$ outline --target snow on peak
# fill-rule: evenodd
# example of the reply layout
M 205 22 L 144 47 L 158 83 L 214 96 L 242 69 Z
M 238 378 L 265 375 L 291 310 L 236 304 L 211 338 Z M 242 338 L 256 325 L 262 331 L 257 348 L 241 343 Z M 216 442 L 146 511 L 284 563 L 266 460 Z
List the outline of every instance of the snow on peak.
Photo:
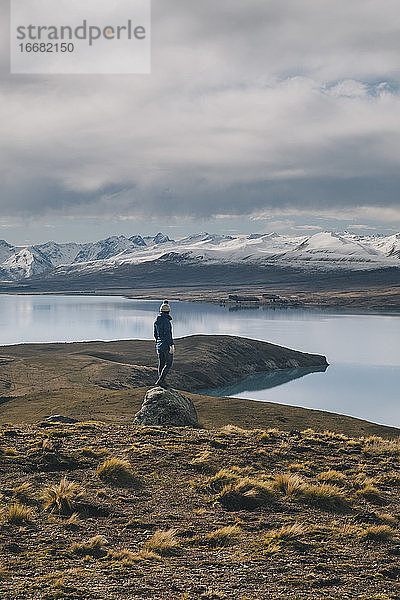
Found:
M 30 277 L 40 274 L 51 269 L 53 265 L 51 263 L 41 252 L 32 248 L 23 248 L 4 261 L 2 265 L 2 268 L 7 271 L 12 279 L 18 279 Z
M 147 245 L 141 235 L 135 235 L 133 237 L 132 235 L 129 239 L 133 244 L 137 246 L 144 247 Z
M 347 239 L 339 234 L 331 232 L 320 232 L 310 237 L 298 246 L 298 250 L 310 252 L 316 252 L 346 255 L 351 255 L 355 254 L 364 255 L 375 255 L 377 254 L 375 250 L 364 245 L 357 241 Z
M 135 235 L 128 238 L 123 235 L 110 237 L 93 243 L 72 243 L 60 244 L 53 242 L 22 248 L 13 247 L 5 241 L 0 241 L 0 273 L 3 278 L 18 280 L 56 270 L 64 272 L 94 272 L 105 269 L 115 269 L 121 266 L 161 260 L 178 263 L 182 261 L 221 264 L 254 264 L 281 268 L 312 269 L 325 271 L 341 269 L 360 270 L 390 267 L 400 267 L 400 233 L 388 236 L 378 235 L 360 235 L 347 232 L 337 233 L 326 231 L 311 235 L 293 237 L 276 233 L 241 235 L 210 234 L 206 232 L 190 235 L 176 242 L 163 233 L 145 237 Z
M 156 234 L 153 239 L 154 244 L 162 244 L 167 243 L 172 241 L 169 237 L 161 232 L 160 232 Z

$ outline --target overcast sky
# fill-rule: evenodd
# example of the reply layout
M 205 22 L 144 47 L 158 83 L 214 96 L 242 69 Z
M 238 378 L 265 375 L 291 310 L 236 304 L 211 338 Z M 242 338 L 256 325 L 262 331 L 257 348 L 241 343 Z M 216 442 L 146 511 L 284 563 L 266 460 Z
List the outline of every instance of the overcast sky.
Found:
M 301 234 L 325 229 L 391 233 L 400 230 L 400 107 L 399 84 L 400 54 L 400 12 L 397 0 L 153 0 L 152 47 L 152 75 L 33 76 L 9 75 L 7 44 L 8 13 L 2 12 L 1 155 L 0 237 L 14 243 L 95 239 L 114 234 L 154 233 L 161 230 L 173 237 L 200 230 L 227 232 L 276 231 Z

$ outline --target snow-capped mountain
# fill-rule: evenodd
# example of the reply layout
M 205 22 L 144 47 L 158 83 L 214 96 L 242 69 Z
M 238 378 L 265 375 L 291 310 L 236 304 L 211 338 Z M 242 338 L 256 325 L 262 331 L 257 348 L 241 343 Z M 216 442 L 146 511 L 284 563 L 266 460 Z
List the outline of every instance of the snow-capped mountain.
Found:
M 340 268 L 357 269 L 377 268 L 379 266 L 386 266 L 382 263 L 389 265 L 390 260 L 384 252 L 380 252 L 366 242 L 351 239 L 350 237 L 329 232 L 322 232 L 309 237 L 301 243 L 292 251 L 287 251 L 281 259 L 296 263 L 306 269 L 306 263 L 312 264 L 312 268 Z
M 58 244 L 54 242 L 48 242 L 44 244 L 34 246 L 33 248 L 41 253 L 50 262 L 53 267 L 63 264 L 68 264 L 74 262 L 81 249 L 81 245 L 76 243 Z
M 33 247 L 18 250 L 2 263 L 1 268 L 4 273 L 8 274 L 10 279 L 17 280 L 32 277 L 34 276 L 50 270 L 53 266 L 46 256 Z
M 120 236 L 113 236 L 95 243 L 84 244 L 72 262 L 76 263 L 101 260 L 105 260 L 122 254 L 128 251 L 133 251 L 142 246 L 141 244 L 133 241 L 122 235 Z
M 0 265 L 14 254 L 16 250 L 15 248 L 4 240 L 0 240 Z
M 308 236 L 290 236 L 274 233 L 243 235 L 220 235 L 203 232 L 174 241 L 162 233 L 152 236 L 113 236 L 97 242 L 80 244 L 76 243 L 57 244 L 53 242 L 22 248 L 13 246 L 4 241 L 0 241 L 0 276 L 2 281 L 14 281 L 38 277 L 53 279 L 72 276 L 88 275 L 94 276 L 98 273 L 111 273 L 148 263 L 168 263 L 173 271 L 173 264 L 196 264 L 203 266 L 222 265 L 251 266 L 261 268 L 293 269 L 306 272 L 355 271 L 367 271 L 389 268 L 400 268 L 400 234 L 388 236 L 361 236 L 347 232 L 341 233 L 323 232 Z

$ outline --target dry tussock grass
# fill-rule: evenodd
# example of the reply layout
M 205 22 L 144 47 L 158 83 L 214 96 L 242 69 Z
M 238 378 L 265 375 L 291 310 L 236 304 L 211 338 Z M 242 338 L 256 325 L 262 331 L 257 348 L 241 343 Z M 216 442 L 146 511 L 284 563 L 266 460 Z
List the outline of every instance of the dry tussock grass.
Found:
M 381 475 L 379 479 L 379 483 L 381 483 L 385 485 L 396 487 L 400 487 L 400 475 L 399 473 L 395 471 L 391 471 L 391 472 Z
M 19 501 L 23 503 L 28 504 L 34 500 L 34 487 L 31 482 L 26 481 L 19 485 L 14 488 L 13 496 Z
M 135 552 L 125 549 L 117 551 L 110 551 L 107 556 L 113 560 L 120 561 L 124 565 L 128 566 L 137 563 L 136 562 L 161 560 L 160 555 L 150 551 L 142 550 Z
M 399 525 L 399 519 L 396 517 L 390 514 L 386 513 L 377 513 L 376 516 L 382 524 L 385 524 L 395 528 Z
M 65 477 L 63 477 L 58 485 L 50 486 L 44 489 L 41 496 L 43 501 L 43 509 L 60 514 L 73 514 L 76 503 L 83 497 L 84 492 L 81 486 L 75 482 L 71 482 Z
M 8 574 L 5 568 L 1 565 L 0 566 L 0 580 L 6 578 Z
M 77 449 L 78 454 L 79 453 L 86 458 L 90 458 L 99 459 L 108 453 L 108 450 L 105 448 L 96 449 L 91 447 L 84 447 Z
M 304 480 L 296 474 L 288 473 L 283 473 L 275 476 L 273 482 L 274 487 L 287 496 L 291 496 L 300 495 L 303 488 L 305 484 Z
M 9 523 L 16 524 L 22 524 L 31 522 L 32 518 L 32 510 L 24 505 L 18 502 L 13 502 L 15 503 L 10 504 L 6 512 L 6 518 Z
M 339 539 L 344 539 L 355 538 L 360 535 L 361 528 L 359 525 L 355 525 L 350 523 L 345 523 L 347 524 L 337 527 L 332 527 L 333 532 L 336 534 Z
M 96 473 L 101 480 L 112 485 L 123 487 L 139 487 L 140 483 L 138 478 L 132 473 L 130 462 L 114 457 L 106 460 L 98 467 Z
M 195 456 L 196 457 L 191 460 L 190 465 L 197 470 L 201 472 L 213 472 L 216 470 L 214 460 L 212 453 L 208 451 L 205 451 Z
M 274 442 L 280 434 L 281 433 L 278 429 L 274 428 L 271 428 L 265 431 L 261 431 L 257 436 L 256 439 L 260 442 Z
M 267 547 L 267 551 L 270 553 L 275 553 L 280 551 L 285 547 L 297 547 L 304 546 L 303 538 L 310 533 L 311 529 L 309 526 L 297 522 L 290 525 L 286 525 L 275 529 L 271 529 L 262 539 L 262 544 Z
M 334 440 L 343 441 L 347 442 L 349 440 L 348 436 L 347 436 L 343 434 L 327 430 L 325 430 L 321 435 L 326 438 Z
M 162 530 L 158 529 L 151 538 L 146 541 L 144 545 L 144 550 L 148 552 L 152 552 L 162 556 L 169 556 L 177 554 L 181 551 L 181 547 L 179 541 L 176 537 L 176 529 Z
M 279 528 L 270 530 L 264 537 L 264 539 L 269 541 L 274 540 L 290 540 L 297 539 L 305 535 L 310 532 L 310 527 L 301 523 L 297 522 L 290 525 L 286 525 Z
M 336 470 L 332 469 L 330 469 L 319 474 L 316 479 L 323 482 L 330 483 L 342 484 L 346 483 L 347 479 L 346 475 Z
M 251 433 L 251 430 L 247 430 L 231 424 L 229 424 L 224 426 L 220 429 L 220 433 L 224 434 L 225 435 L 238 435 L 236 434 L 243 435 L 247 435 Z
M 353 439 L 349 439 L 346 443 L 347 446 L 353 449 L 360 449 L 362 446 L 362 442 L 361 444 L 360 440 Z
M 360 536 L 361 541 L 367 541 L 386 542 L 391 540 L 394 536 L 396 532 L 392 528 L 387 525 L 375 525 L 366 528 L 364 532 Z
M 303 430 L 300 432 L 303 437 L 311 437 L 317 434 L 316 433 L 312 428 L 305 428 L 307 429 Z
M 370 455 L 377 456 L 400 456 L 400 437 L 392 440 L 385 440 L 378 436 L 371 436 L 364 440 L 364 452 Z
M 77 529 L 81 526 L 82 522 L 81 521 L 78 513 L 74 512 L 63 524 L 64 528 L 73 530 Z
M 349 506 L 349 501 L 340 489 L 333 485 L 327 483 L 323 483 L 319 485 L 305 485 L 301 493 L 301 498 L 305 500 L 309 504 L 316 507 L 328 510 L 346 510 Z
M 371 477 L 367 476 L 367 474 L 361 471 L 352 476 L 351 481 L 352 484 L 354 488 L 359 489 L 363 488 L 367 486 L 374 486 L 377 482 L 376 478 Z
M 227 484 L 213 499 L 228 510 L 251 510 L 258 507 L 268 505 L 272 503 L 276 500 L 276 494 L 274 489 L 271 484 L 260 479 L 246 477 L 238 480 L 236 482 Z
M 221 469 L 213 476 L 208 478 L 207 481 L 199 486 L 202 490 L 210 492 L 220 492 L 225 486 L 235 482 L 240 478 L 241 470 L 232 468 L 230 469 Z
M 377 488 L 369 484 L 356 491 L 355 496 L 358 498 L 362 498 L 374 505 L 381 505 L 385 503 L 385 498 Z
M 205 535 L 203 539 L 205 544 L 211 548 L 230 546 L 236 542 L 241 532 L 241 528 L 235 525 L 219 528 Z
M 104 548 L 107 542 L 103 535 L 98 535 L 91 538 L 86 542 L 74 542 L 71 546 L 71 552 L 79 556 L 91 556 L 97 558 L 105 556 L 107 552 Z

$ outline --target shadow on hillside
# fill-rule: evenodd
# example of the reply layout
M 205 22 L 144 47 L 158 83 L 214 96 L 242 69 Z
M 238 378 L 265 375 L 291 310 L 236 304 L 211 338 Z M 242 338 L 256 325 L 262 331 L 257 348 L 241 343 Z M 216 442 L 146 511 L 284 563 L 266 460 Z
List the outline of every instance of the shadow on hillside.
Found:
M 326 371 L 329 366 L 316 366 L 318 367 L 297 368 L 293 369 L 279 370 L 269 372 L 253 374 L 243 379 L 234 385 L 212 389 L 203 390 L 197 393 L 217 397 L 227 397 L 250 391 L 258 391 L 273 388 L 310 374 L 319 372 L 322 373 Z

